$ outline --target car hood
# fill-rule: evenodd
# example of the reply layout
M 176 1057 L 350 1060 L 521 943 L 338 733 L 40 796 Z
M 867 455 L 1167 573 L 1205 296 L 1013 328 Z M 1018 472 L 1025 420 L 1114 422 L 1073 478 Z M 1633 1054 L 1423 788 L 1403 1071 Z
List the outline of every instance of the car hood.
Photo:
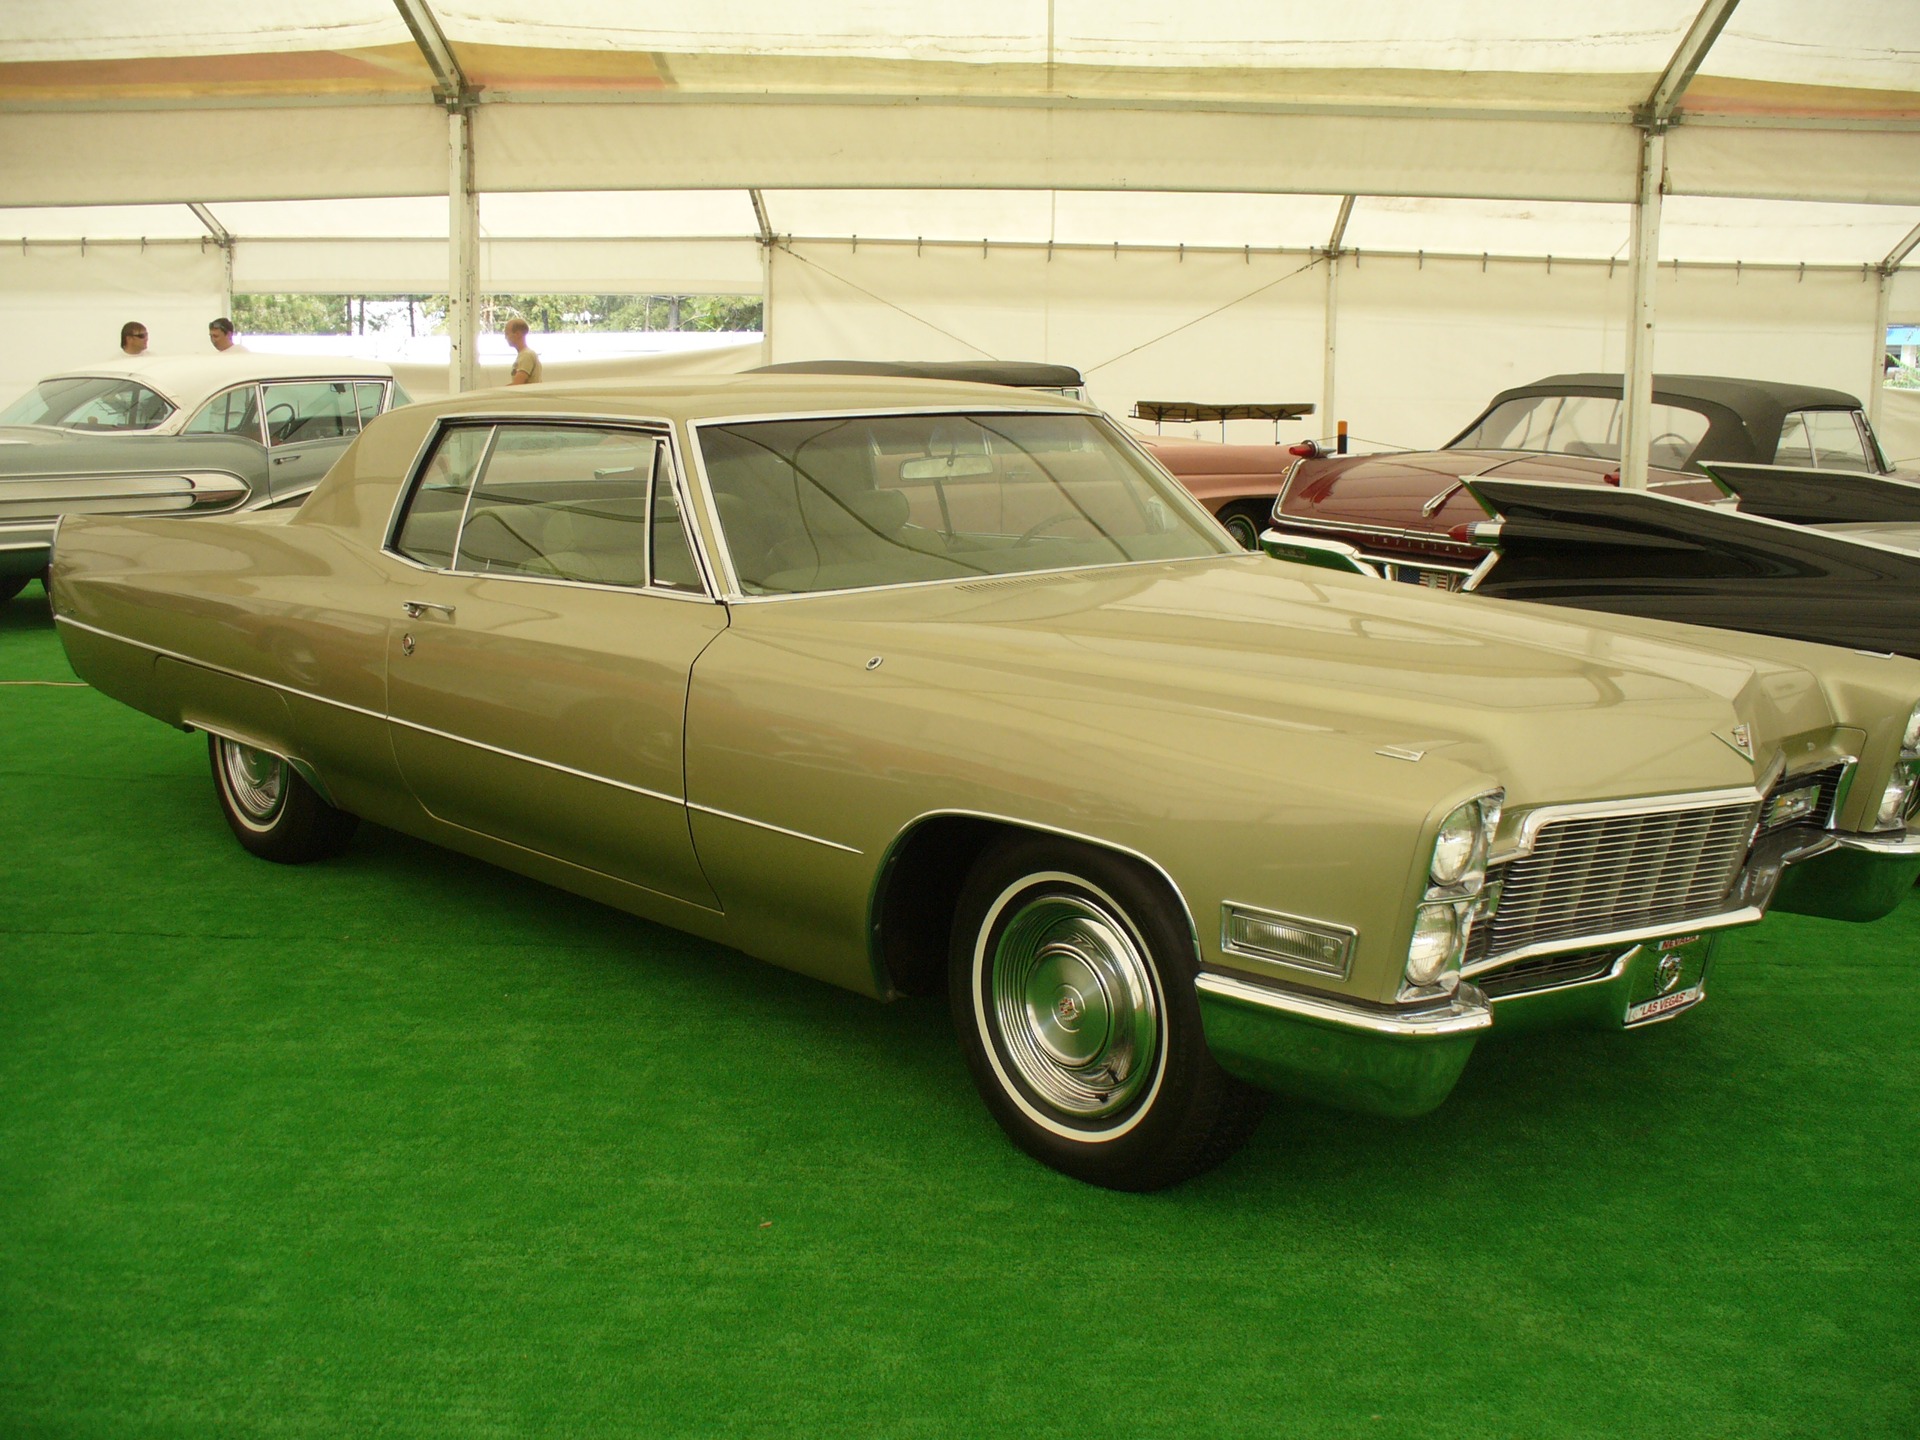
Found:
M 837 665 L 862 666 L 880 656 L 892 681 L 940 687 L 958 704 L 980 704 L 985 725 L 1019 724 L 1024 716 L 1137 726 L 1159 737 L 1170 753 L 1217 743 L 1225 721 L 1256 759 L 1398 749 L 1457 762 L 1506 783 L 1512 804 L 1623 797 L 1753 785 L 1789 738 L 1829 733 L 1837 717 L 1817 678 L 1792 661 L 1792 644 L 1734 636 L 1749 659 L 1687 642 L 1684 627 L 1649 638 L 1647 621 L 1611 629 L 1608 620 L 1475 596 L 1432 592 L 1247 556 L 813 597 L 736 606 L 735 633 Z M 1738 753 L 1737 725 L 1751 734 L 1754 759 Z M 1317 782 L 1318 768 L 1293 777 Z
M 1279 504 L 1282 515 L 1298 519 L 1426 531 L 1443 536 L 1458 525 L 1488 518 L 1471 496 L 1457 484 L 1461 476 L 1498 475 L 1504 478 L 1598 485 L 1619 467 L 1614 460 L 1573 456 L 1459 449 L 1374 456 L 1332 457 L 1305 462 L 1295 474 Z M 1651 487 L 1697 499 L 1711 499 L 1718 491 L 1700 478 L 1657 469 L 1649 473 Z

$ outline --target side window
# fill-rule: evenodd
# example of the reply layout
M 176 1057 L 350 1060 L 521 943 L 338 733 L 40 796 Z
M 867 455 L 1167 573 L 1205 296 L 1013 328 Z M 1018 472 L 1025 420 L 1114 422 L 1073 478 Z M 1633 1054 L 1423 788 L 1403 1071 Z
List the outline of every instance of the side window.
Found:
M 652 584 L 661 588 L 698 593 L 705 593 L 688 537 L 685 522 L 671 478 L 671 465 L 664 446 L 658 448 L 654 470 L 650 532 Z
M 269 442 L 274 447 L 355 436 L 361 428 L 352 381 L 320 381 L 265 385 L 263 403 Z
M 648 497 L 660 444 L 656 437 L 639 431 L 583 426 L 527 425 L 501 425 L 472 493 L 458 536 L 455 569 L 490 573 L 515 573 L 619 586 L 643 586 L 646 582 Z
M 260 436 L 256 387 L 247 385 L 227 390 L 211 399 L 183 428 L 183 433 L 236 435 L 258 441 Z
M 461 520 L 466 510 L 469 491 L 493 434 L 491 427 L 465 427 L 446 430 L 423 470 L 394 541 L 394 549 L 407 557 L 438 568 L 451 568 Z
M 1877 468 L 1869 460 L 1860 428 L 1852 411 L 1837 409 L 1795 411 L 1788 416 L 1775 457 L 1775 463 L 1810 465 L 1818 468 L 1871 471 Z
M 360 426 L 364 427 L 369 421 L 382 412 L 387 387 L 382 383 L 358 382 L 355 386 L 356 406 Z
M 1653 467 L 1671 470 L 1683 470 L 1696 448 L 1705 437 L 1710 424 L 1707 417 L 1700 412 L 1678 406 L 1655 404 L 1650 411 L 1649 462 Z
M 153 428 L 173 412 L 174 407 L 155 392 L 138 384 L 130 382 L 114 386 L 79 406 L 57 424 L 93 429 L 138 430 Z

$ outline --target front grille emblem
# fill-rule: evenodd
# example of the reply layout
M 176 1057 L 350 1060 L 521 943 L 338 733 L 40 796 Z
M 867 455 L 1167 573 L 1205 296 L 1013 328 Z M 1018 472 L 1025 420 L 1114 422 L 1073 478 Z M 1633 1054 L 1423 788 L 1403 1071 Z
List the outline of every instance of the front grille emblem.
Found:
M 1663 996 L 1673 991 L 1681 978 L 1683 967 L 1680 955 L 1673 953 L 1661 955 L 1657 968 L 1657 976 L 1659 983 L 1658 994 Z

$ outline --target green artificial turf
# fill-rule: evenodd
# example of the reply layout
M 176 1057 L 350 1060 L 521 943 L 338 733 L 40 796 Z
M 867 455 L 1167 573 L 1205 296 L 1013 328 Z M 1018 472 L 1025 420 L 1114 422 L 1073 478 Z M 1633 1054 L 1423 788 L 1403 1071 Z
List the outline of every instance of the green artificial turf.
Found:
M 1777 917 L 1723 945 L 1709 1005 L 1638 1034 L 1565 1034 L 1482 1046 L 1450 1102 L 1426 1120 L 1397 1124 L 1278 1104 L 1244 1152 L 1219 1171 L 1157 1197 L 1108 1194 L 1047 1172 L 1006 1144 L 971 1092 L 941 1003 L 877 1005 L 370 826 L 341 861 L 293 869 L 250 859 L 230 838 L 214 804 L 203 745 L 83 689 L 6 685 L 0 696 L 0 1437 L 605 1436 L 1911 1437 L 1920 1433 L 1920 1069 L 1915 1066 L 1920 902 L 1873 927 Z M 0 681 L 70 678 L 37 588 L 0 609 Z

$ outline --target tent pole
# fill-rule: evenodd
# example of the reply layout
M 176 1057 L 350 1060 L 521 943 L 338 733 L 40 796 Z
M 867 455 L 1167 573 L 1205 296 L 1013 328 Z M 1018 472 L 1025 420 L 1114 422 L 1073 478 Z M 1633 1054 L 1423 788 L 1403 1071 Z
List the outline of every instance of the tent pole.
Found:
M 1623 421 L 1620 457 L 1620 483 L 1623 489 L 1646 490 L 1648 481 L 1655 328 L 1654 281 L 1657 262 L 1664 175 L 1665 126 L 1655 121 L 1643 127 L 1639 181 L 1634 211 L 1629 278 L 1631 296 L 1623 396 Z
M 775 237 L 767 213 L 762 192 L 757 188 L 750 188 L 748 193 L 755 217 L 757 236 L 761 254 L 762 294 L 762 364 L 773 364 L 773 249 Z
M 1334 421 L 1336 397 L 1337 310 L 1338 274 L 1340 262 L 1339 251 L 1329 251 L 1326 255 L 1323 332 L 1324 338 L 1323 375 L 1321 396 L 1322 430 L 1324 435 L 1331 435 Z
M 1322 436 L 1334 435 L 1337 334 L 1337 282 L 1340 257 L 1344 252 L 1344 236 L 1349 224 L 1356 198 L 1353 193 L 1343 197 L 1323 255 L 1327 265 L 1325 280 L 1323 326 L 1324 349 L 1321 400 Z
M 450 269 L 448 326 L 450 339 L 449 392 L 456 395 L 475 388 L 477 372 L 478 300 L 478 230 L 477 197 L 473 189 L 472 107 L 463 105 L 448 107 L 449 137 Z
M 1876 297 L 1870 368 L 1866 390 L 1866 413 L 1869 425 L 1877 431 L 1880 419 L 1882 394 L 1885 384 L 1885 359 L 1892 295 L 1892 271 L 1883 265 L 1876 270 Z

